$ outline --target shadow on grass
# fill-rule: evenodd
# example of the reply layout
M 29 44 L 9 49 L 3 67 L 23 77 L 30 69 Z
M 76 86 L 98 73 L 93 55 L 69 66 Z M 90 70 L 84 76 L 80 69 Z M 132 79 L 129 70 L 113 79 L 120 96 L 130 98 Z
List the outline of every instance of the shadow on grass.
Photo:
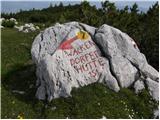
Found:
M 13 71 L 11 71 L 7 74 L 4 76 L 2 76 L 2 84 L 5 89 L 11 93 L 14 97 L 23 102 L 27 104 L 30 104 L 33 108 L 33 110 L 37 113 L 37 117 L 40 118 L 44 118 L 44 109 L 46 101 L 41 101 L 37 100 L 35 96 L 36 90 L 37 89 L 36 86 L 36 66 L 32 64 L 28 65 L 22 66 L 17 65 L 12 67 L 13 69 Z
M 35 96 L 35 89 L 36 91 L 35 84 L 36 80 L 35 71 L 35 66 L 33 65 L 27 65 L 29 66 L 24 66 L 16 68 L 18 67 L 16 66 L 14 67 L 15 69 L 4 76 L 2 76 L 2 84 L 5 88 L 6 89 L 12 93 L 13 93 L 14 96 L 19 99 L 23 101 L 28 103 L 32 102 L 33 104 L 33 101 L 36 101 L 34 94 Z M 14 92 L 15 91 L 21 91 L 20 93 Z M 22 93 L 21 92 L 24 92 L 24 94 Z
M 36 86 L 35 87 L 36 79 L 36 75 L 35 73 L 36 69 L 35 65 L 31 64 L 32 65 L 21 66 L 17 66 L 19 65 L 13 66 L 14 70 L 10 72 L 3 77 L 2 78 L 2 83 L 6 90 L 8 91 L 19 100 L 20 100 L 28 105 L 29 104 L 33 106 L 33 110 L 34 110 L 36 114 L 36 118 L 67 118 L 65 117 L 74 118 L 100 118 L 104 115 L 108 118 L 128 118 L 129 115 L 136 114 L 132 117 L 135 118 L 152 118 L 153 115 L 152 110 L 155 107 L 153 102 L 149 100 L 149 97 L 147 92 L 143 92 L 143 94 L 139 96 L 135 95 L 134 92 L 128 89 L 122 89 L 120 92 L 116 93 L 112 91 L 105 86 L 101 84 L 92 84 L 84 87 L 80 89 L 73 89 L 72 93 L 72 97 L 55 99 L 50 103 L 45 102 L 47 101 L 40 101 L 35 98 Z M 13 90 L 24 91 L 24 94 L 14 93 L 13 94 Z M 125 105 L 127 105 L 127 109 L 128 111 L 125 110 Z M 149 103 L 149 101 L 151 102 L 153 103 Z

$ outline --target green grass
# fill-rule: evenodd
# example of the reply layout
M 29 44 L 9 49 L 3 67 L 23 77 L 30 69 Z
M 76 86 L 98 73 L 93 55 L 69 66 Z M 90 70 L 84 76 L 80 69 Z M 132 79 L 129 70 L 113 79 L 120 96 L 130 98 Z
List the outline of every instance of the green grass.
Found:
M 2 36 L 2 41 L 1 54 L 2 58 L 1 69 L 2 67 L 1 74 L 2 78 L 1 93 L 1 118 L 17 118 L 19 114 L 24 118 L 69 118 L 102 118 L 103 115 L 107 118 L 153 118 L 153 109 L 157 107 L 157 103 L 151 99 L 147 91 L 145 89 L 141 94 L 137 95 L 130 89 L 122 89 L 120 92 L 116 93 L 109 89 L 103 85 L 99 84 L 94 84 L 77 89 L 73 89 L 72 93 L 72 97 L 66 98 L 60 98 L 56 99 L 49 103 L 46 101 L 40 101 L 35 98 L 36 87 L 35 86 L 36 79 L 35 72 L 35 66 L 32 62 L 30 52 L 32 42 L 34 38 L 38 33 L 34 32 L 35 33 L 30 33 L 24 34 L 26 33 L 19 32 L 14 29 L 3 29 L 1 34 Z M 13 93 L 13 90 L 25 91 L 25 94 L 21 94 Z

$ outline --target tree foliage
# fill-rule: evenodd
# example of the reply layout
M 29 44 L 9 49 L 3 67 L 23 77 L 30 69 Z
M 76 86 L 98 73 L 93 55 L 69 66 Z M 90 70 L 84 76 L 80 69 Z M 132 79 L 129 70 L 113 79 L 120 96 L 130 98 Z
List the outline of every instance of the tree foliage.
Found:
M 12 28 L 14 27 L 15 23 L 14 21 L 6 20 L 2 22 L 2 26 Z
M 28 11 L 21 11 L 15 14 L 11 13 L 10 14 L 6 14 L 2 13 L 1 16 L 6 18 L 10 18 L 13 17 L 22 22 L 29 22 L 38 23 L 53 24 L 57 22 L 64 23 L 64 22 L 75 21 L 81 22 L 97 27 L 103 24 L 107 24 L 115 27 L 126 33 L 134 39 L 141 51 L 142 52 L 146 55 L 148 62 L 158 70 L 159 62 L 158 60 L 159 56 L 159 27 L 158 29 L 159 23 L 159 7 L 158 2 L 149 9 L 147 13 L 140 12 L 136 3 L 130 8 L 127 6 L 123 8 L 125 9 L 120 10 L 116 8 L 115 4 L 108 1 L 101 2 L 102 6 L 101 8 L 96 8 L 95 6 L 91 6 L 88 1 L 84 1 L 79 4 L 65 6 L 61 1 L 59 5 L 52 6 L 51 4 L 48 8 L 46 8 L 41 10 L 37 10 L 33 9 Z

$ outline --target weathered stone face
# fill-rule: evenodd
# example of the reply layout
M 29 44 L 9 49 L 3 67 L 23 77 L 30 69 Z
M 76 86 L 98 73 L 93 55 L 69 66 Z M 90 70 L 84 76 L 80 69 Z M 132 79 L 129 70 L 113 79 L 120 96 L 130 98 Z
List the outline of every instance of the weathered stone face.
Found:
M 82 32 L 80 31 L 76 32 L 78 33 L 72 33 L 75 35 L 74 37 L 67 40 L 62 43 L 59 48 L 59 49 L 57 50 L 62 52 L 61 60 L 62 58 L 65 63 L 66 61 L 66 64 L 75 70 L 75 74 L 85 74 L 86 78 L 98 79 L 99 75 L 97 74 L 102 71 L 105 63 L 102 57 L 101 56 L 100 51 L 96 46 L 95 44 L 91 39 L 87 32 L 81 33 Z M 84 34 L 89 37 L 83 38 L 81 38 L 76 35 L 80 33 L 80 34 Z
M 71 96 L 71 91 L 73 87 L 79 87 L 90 84 L 95 82 L 99 82 L 104 84 L 114 91 L 118 92 L 121 88 L 130 86 L 135 83 L 135 89 L 138 82 L 135 81 L 143 78 L 144 83 L 146 78 L 150 78 L 154 83 L 154 85 L 158 86 L 158 72 L 148 64 L 143 54 L 139 50 L 135 43 L 129 36 L 114 28 L 107 25 L 104 25 L 99 28 L 95 28 L 82 23 L 74 22 L 63 24 L 58 24 L 45 30 L 36 37 L 32 46 L 32 57 L 37 66 L 37 85 L 38 87 L 36 95 L 37 99 L 46 99 L 51 100 L 58 97 L 62 96 L 64 97 Z M 153 98 L 158 99 L 156 91 Z M 149 89 L 152 90 L 152 94 L 154 89 Z

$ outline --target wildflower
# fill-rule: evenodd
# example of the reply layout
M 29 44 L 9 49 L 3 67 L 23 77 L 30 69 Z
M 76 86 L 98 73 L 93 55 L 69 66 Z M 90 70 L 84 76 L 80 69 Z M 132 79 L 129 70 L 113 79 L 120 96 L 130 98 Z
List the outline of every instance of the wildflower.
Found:
M 102 116 L 102 119 L 106 119 L 106 117 L 104 116 Z
M 19 119 L 23 119 L 23 117 L 19 115 L 16 117 Z
M 16 117 L 19 119 L 24 119 L 24 116 L 23 118 L 24 114 L 22 113 L 21 113 Z
M 12 101 L 12 104 L 15 104 L 15 101 Z
M 131 117 L 133 118 L 134 116 L 132 113 Z
M 132 117 L 133 116 L 129 115 L 129 118 L 132 119 Z

